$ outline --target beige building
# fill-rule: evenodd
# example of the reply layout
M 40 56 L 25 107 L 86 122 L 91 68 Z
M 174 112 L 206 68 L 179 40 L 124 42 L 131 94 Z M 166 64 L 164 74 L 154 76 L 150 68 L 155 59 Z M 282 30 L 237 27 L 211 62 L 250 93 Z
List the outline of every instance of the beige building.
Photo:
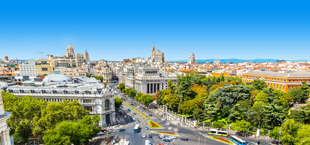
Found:
M 152 51 L 150 61 L 151 62 L 158 62 L 163 63 L 165 61 L 164 56 L 164 52 L 160 52 L 158 49 L 156 52 L 155 47 L 153 44 Z
M 38 76 L 45 76 L 53 73 L 53 71 L 56 67 L 54 61 L 53 64 L 50 60 L 46 59 L 43 59 L 45 60 L 39 60 L 35 62 L 36 74 Z
M 52 55 L 49 55 L 47 60 L 40 60 L 36 62 L 36 74 L 40 76 L 45 76 L 50 74 L 58 67 L 67 68 L 81 68 L 84 62 L 85 58 L 89 60 L 89 56 L 86 50 L 85 55 L 85 56 L 82 54 L 78 54 L 80 53 L 75 54 L 75 49 L 73 45 L 69 45 L 67 49 L 66 47 L 66 55 L 61 57 L 56 57 Z M 75 69 L 77 70 L 79 69 Z
M 73 76 L 86 76 L 87 71 L 84 70 L 79 68 L 56 68 L 59 70 L 60 74 L 61 74 L 72 77 Z

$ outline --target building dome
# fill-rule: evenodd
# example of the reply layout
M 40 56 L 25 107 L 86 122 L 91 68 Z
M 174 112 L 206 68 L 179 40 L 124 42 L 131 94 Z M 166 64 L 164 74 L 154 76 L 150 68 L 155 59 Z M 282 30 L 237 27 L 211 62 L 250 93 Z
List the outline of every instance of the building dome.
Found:
M 71 82 L 72 80 L 72 79 L 65 75 L 61 74 L 51 74 L 47 76 L 43 79 L 43 82 Z

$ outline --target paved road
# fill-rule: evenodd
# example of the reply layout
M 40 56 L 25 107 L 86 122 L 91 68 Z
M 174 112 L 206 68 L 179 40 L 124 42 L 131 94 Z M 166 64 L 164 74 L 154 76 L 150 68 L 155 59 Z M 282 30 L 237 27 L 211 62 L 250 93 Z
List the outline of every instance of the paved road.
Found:
M 168 131 L 176 133 L 180 136 L 177 138 L 180 138 L 185 137 L 189 139 L 188 141 L 182 141 L 179 139 L 174 140 L 175 145 L 189 145 L 187 144 L 194 145 L 226 145 L 226 144 L 206 138 L 200 132 L 196 130 L 178 126 L 171 124 L 172 130 L 168 130 L 168 125 L 166 125 L 166 120 L 164 121 L 160 119 L 163 119 L 159 116 L 148 110 L 144 110 L 140 108 L 136 107 L 138 106 L 136 102 L 135 101 L 134 105 L 130 105 L 145 115 L 151 114 L 154 116 L 149 117 L 149 119 L 154 121 L 163 127 L 165 129 L 160 129 L 160 131 Z M 148 126 L 147 120 L 137 113 L 134 116 L 133 114 L 135 111 L 131 109 L 130 116 L 135 118 L 135 122 L 138 118 L 140 121 L 140 126 L 142 129 L 140 133 L 133 133 L 134 123 L 131 123 L 123 127 L 127 130 L 124 132 L 119 134 L 122 138 L 124 133 L 124 138 L 130 141 L 130 144 L 137 145 L 143 145 L 148 138 L 142 138 L 142 134 L 144 133 L 147 135 L 151 133 L 152 129 L 146 130 L 144 126 Z M 168 144 L 172 145 L 173 143 L 172 142 L 168 143 L 165 143 L 161 140 L 159 140 L 156 134 L 151 134 L 153 137 L 151 140 L 153 144 Z M 128 108 L 129 107 L 124 104 L 123 105 L 123 110 L 127 110 Z M 120 97 L 124 97 L 123 95 L 119 94 L 117 95 Z M 127 98 L 125 102 L 129 103 Z M 199 142 L 199 138 L 200 138 L 202 142 Z

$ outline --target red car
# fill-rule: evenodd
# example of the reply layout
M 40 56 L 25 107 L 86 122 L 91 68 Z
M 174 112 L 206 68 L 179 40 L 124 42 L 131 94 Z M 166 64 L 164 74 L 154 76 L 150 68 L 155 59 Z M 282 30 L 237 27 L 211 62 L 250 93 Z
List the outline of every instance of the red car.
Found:
M 107 131 L 107 129 L 102 129 L 101 132 L 103 132 Z

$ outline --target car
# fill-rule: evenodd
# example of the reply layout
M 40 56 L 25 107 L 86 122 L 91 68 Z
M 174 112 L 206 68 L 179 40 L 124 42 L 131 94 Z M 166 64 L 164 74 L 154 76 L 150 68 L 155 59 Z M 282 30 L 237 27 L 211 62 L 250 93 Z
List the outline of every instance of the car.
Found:
M 188 141 L 188 138 L 181 138 L 182 141 Z
M 167 128 L 170 130 L 172 130 L 172 127 L 170 126 Z
M 136 113 L 133 113 L 133 115 L 136 115 Z
M 123 106 L 120 107 L 123 108 Z
M 146 125 L 145 129 L 148 130 L 148 127 Z
M 168 123 L 167 121 L 166 125 L 170 125 L 169 121 Z
M 152 138 L 152 135 L 149 134 L 149 138 Z
M 101 136 L 106 134 L 105 133 L 100 131 L 101 132 L 97 133 L 97 136 Z
M 101 132 L 103 132 L 107 131 L 107 129 L 102 129 Z
M 119 129 L 119 132 L 127 131 L 125 129 Z
M 171 140 L 167 138 L 164 138 L 163 141 L 166 142 L 170 142 Z
M 138 123 L 140 123 L 140 120 L 137 120 Z
M 170 136 L 167 138 L 172 139 L 176 139 L 178 137 L 174 136 Z
M 142 136 L 144 139 L 146 137 L 145 133 L 143 133 Z
M 149 114 L 149 116 L 152 116 L 152 114 Z

